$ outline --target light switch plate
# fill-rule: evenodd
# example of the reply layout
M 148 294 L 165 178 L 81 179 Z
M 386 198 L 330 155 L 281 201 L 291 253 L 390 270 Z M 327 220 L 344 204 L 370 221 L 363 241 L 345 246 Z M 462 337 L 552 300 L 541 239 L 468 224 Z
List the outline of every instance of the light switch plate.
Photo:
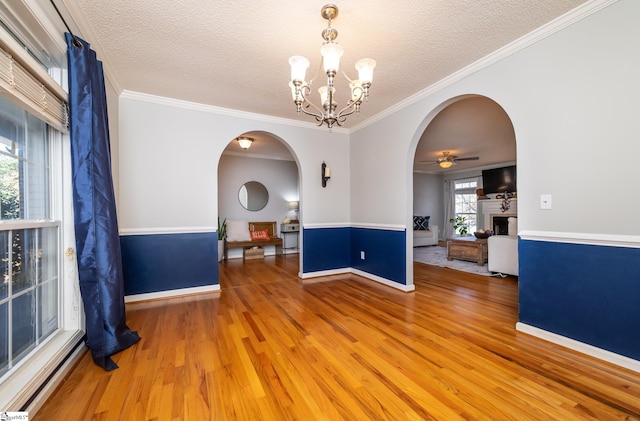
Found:
M 551 194 L 541 194 L 540 197 L 540 209 L 545 210 L 553 209 L 552 208 L 552 199 Z

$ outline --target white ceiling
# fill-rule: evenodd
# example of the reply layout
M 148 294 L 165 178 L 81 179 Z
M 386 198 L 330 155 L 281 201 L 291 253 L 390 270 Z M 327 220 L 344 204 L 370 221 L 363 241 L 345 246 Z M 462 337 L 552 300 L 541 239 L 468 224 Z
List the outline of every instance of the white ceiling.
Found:
M 515 135 L 512 123 L 505 111 L 495 102 L 485 97 L 470 97 L 456 102 L 450 105 L 437 114 L 427 127 L 421 137 L 414 156 L 414 171 L 430 173 L 458 172 L 475 168 L 489 167 L 516 161 L 516 150 Z M 435 163 L 425 163 L 424 160 L 433 162 L 442 157 L 445 151 L 460 158 L 479 157 L 479 160 L 458 162 L 448 169 L 442 169 Z
M 220 1 L 172 0 L 56 0 L 63 3 L 73 16 L 73 20 L 105 63 L 105 70 L 119 89 L 132 91 L 289 119 L 297 119 L 288 86 L 290 75 L 288 58 L 293 55 L 304 55 L 312 62 L 306 77 L 311 79 L 320 65 L 321 32 L 327 25 L 320 12 L 325 0 L 257 2 L 253 0 Z M 339 33 L 337 40 L 345 49 L 340 69 L 355 79 L 354 63 L 360 58 L 369 57 L 377 61 L 370 98 L 363 106 L 359 117 L 351 116 L 343 126 L 348 128 L 378 114 L 427 88 L 437 82 L 580 5 L 587 0 L 406 0 L 394 3 L 377 0 L 347 0 L 337 4 L 340 13 L 331 24 Z M 459 143 L 445 144 L 438 140 L 436 149 L 420 151 L 421 155 L 450 150 L 461 156 L 481 153 L 460 143 L 465 140 L 474 145 L 473 133 L 460 133 L 455 136 Z M 343 77 L 338 77 L 336 83 L 339 105 L 346 101 L 343 95 L 349 90 Z M 301 116 L 300 120 L 314 124 L 310 117 Z M 319 76 L 316 86 L 320 86 L 323 78 Z

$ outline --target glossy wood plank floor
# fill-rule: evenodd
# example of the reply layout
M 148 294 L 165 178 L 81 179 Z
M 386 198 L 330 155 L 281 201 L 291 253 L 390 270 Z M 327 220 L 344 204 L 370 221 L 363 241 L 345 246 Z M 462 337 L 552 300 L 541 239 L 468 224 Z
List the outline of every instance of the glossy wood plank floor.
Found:
M 120 368 L 109 373 L 95 367 L 87 353 L 62 386 L 32 419 L 37 420 L 379 420 L 460 419 L 515 420 L 587 420 L 640 419 L 640 375 L 520 333 L 513 329 L 517 320 L 517 285 L 515 280 L 486 277 L 415 263 L 415 293 L 404 293 L 352 275 L 336 276 L 302 284 L 297 278 L 298 258 L 292 255 L 255 261 L 230 261 L 220 265 L 222 291 L 218 293 L 128 305 L 128 325 L 142 336 L 141 342 L 114 357 Z

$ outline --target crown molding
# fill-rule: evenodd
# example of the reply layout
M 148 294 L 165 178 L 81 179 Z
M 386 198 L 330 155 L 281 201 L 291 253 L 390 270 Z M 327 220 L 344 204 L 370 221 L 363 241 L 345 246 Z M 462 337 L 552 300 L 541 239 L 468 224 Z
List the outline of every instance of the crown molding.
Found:
M 595 13 L 620 0 L 593 0 L 583 4 L 499 49 L 422 90 L 358 124 L 350 129 L 352 134 L 401 110 L 440 91 L 457 82 L 508 57 Z
M 128 99 L 146 102 L 173 107 L 232 117 L 283 125 L 294 126 L 309 129 L 313 129 L 327 131 L 323 127 L 315 125 L 311 125 L 307 122 L 271 116 L 250 112 L 231 109 L 205 104 L 182 100 L 154 95 L 132 91 L 124 90 L 119 97 L 123 99 Z M 342 128 L 333 128 L 332 132 L 349 134 L 349 130 Z
M 335 127 L 331 130 L 337 133 L 350 134 L 354 133 L 448 87 L 457 82 L 530 46 L 618 1 L 619 0 L 593 0 L 585 3 L 486 56 L 377 114 L 350 128 Z M 112 67 L 108 56 L 97 40 L 98 38 L 75 2 L 68 0 L 58 0 L 70 16 L 68 24 L 77 26 L 83 37 L 93 41 L 93 49 L 100 52 L 104 56 L 103 65 L 105 74 L 116 91 L 121 97 L 164 105 L 240 118 L 249 119 L 308 129 L 325 130 L 322 126 L 301 121 L 230 109 L 125 90 L 122 88 Z

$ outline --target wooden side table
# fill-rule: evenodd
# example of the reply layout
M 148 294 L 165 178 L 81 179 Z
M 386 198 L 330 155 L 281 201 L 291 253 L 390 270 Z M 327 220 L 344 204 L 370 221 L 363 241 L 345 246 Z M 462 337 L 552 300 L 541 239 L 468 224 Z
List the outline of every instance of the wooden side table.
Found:
M 478 266 L 483 266 L 488 260 L 488 254 L 487 239 L 478 239 L 474 237 L 459 237 L 461 238 L 449 239 L 447 242 L 447 260 L 459 259 L 460 260 L 473 261 L 477 262 Z

